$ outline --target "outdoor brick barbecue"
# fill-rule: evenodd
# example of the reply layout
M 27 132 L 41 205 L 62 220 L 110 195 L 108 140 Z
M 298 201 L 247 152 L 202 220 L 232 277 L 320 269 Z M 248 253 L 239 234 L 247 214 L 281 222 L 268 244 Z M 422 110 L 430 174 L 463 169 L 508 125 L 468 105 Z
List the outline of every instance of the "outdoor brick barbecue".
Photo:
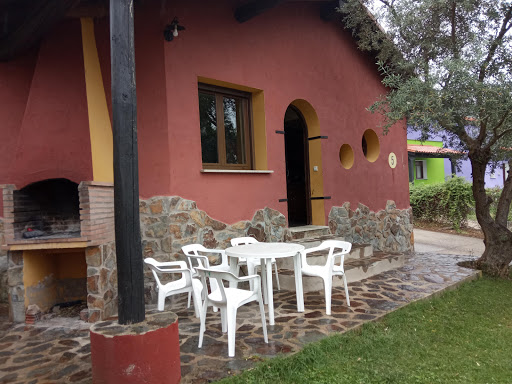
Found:
M 5 244 L 1 246 L 8 251 L 9 264 L 8 275 L 10 314 L 13 321 L 25 321 L 25 311 L 29 304 L 36 304 L 44 311 L 50 310 L 53 305 L 81 300 L 87 301 L 90 322 L 114 316 L 117 310 L 117 280 L 114 238 L 114 201 L 112 184 L 87 181 L 77 184 L 65 179 L 53 179 L 31 184 L 19 190 L 13 185 L 3 185 L 4 227 Z

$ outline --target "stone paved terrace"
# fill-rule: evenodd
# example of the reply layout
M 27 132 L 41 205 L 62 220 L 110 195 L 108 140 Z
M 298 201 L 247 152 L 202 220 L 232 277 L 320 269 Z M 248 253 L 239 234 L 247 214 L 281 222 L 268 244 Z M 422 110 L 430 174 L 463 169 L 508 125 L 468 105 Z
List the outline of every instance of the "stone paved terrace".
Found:
M 227 358 L 227 336 L 220 330 L 220 313 L 208 312 L 203 349 L 197 349 L 199 320 L 194 317 L 193 308 L 186 309 L 186 294 L 171 303 L 179 318 L 182 370 L 182 383 L 207 383 L 249 368 L 259 360 L 277 355 L 297 352 L 306 344 L 336 332 L 342 332 L 358 327 L 363 323 L 377 319 L 388 313 L 413 301 L 424 298 L 479 276 L 479 272 L 459 267 L 455 264 L 468 256 L 424 254 L 414 254 L 406 257 L 406 264 L 402 267 L 349 285 L 351 307 L 347 309 L 343 289 L 335 288 L 333 293 L 332 316 L 326 316 L 322 293 L 309 293 L 305 294 L 305 313 L 296 313 L 295 293 L 287 291 L 275 292 L 276 326 L 268 327 L 270 344 L 264 344 L 258 308 L 255 303 L 239 308 L 235 358 Z M 77 320 L 54 319 L 29 326 L 22 324 L 7 324 L 4 312 L 0 320 L 0 383 L 91 383 L 91 375 L 88 325 Z M 166 309 L 171 306 L 167 301 Z

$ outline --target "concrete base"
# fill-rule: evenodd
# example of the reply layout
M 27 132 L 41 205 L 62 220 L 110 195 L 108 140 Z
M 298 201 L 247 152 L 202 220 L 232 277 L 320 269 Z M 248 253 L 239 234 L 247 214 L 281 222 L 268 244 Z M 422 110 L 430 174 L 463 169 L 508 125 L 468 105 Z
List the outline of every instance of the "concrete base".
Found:
M 181 378 L 178 321 L 177 315 L 171 312 L 148 313 L 144 322 L 135 324 L 121 325 L 116 322 L 107 321 L 94 324 L 91 328 L 90 334 L 93 384 L 128 384 L 151 383 L 174 384 L 179 382 Z

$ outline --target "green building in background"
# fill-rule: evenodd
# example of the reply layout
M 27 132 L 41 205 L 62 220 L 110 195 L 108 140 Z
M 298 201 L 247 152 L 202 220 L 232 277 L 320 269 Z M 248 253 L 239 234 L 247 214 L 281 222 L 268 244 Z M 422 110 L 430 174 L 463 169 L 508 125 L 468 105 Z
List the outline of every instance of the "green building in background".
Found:
M 461 154 L 451 149 L 443 148 L 442 141 L 424 141 L 407 139 L 408 149 L 409 181 L 417 185 L 422 184 L 430 184 L 441 183 L 445 181 L 446 177 L 451 177 L 451 175 L 456 173 L 455 163 L 452 157 Z

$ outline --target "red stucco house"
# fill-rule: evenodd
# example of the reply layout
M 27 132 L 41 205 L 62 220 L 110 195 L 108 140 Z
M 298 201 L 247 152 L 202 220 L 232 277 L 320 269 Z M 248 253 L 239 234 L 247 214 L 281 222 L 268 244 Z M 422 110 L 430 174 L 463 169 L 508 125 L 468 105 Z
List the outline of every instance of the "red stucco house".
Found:
M 180 246 L 197 241 L 211 247 L 226 247 L 231 237 L 249 233 L 263 240 L 284 241 L 289 235 L 289 229 L 298 226 L 328 226 L 330 231 L 352 241 L 371 243 L 375 249 L 402 252 L 411 250 L 412 216 L 409 205 L 406 130 L 397 126 L 385 137 L 379 127 L 380 118 L 364 109 L 385 91 L 373 58 L 362 53 L 334 11 L 335 3 L 324 1 L 274 1 L 252 13 L 246 10 L 259 2 L 246 0 L 200 1 L 173 0 L 164 2 L 150 1 L 135 3 L 135 41 L 141 230 L 144 255 L 166 260 L 180 257 Z M 113 234 L 112 147 L 110 85 L 109 20 L 103 2 L 85 2 L 66 10 L 43 31 L 36 43 L 16 52 L 0 64 L 0 182 L 3 192 L 0 214 L 1 257 L 9 259 L 7 290 L 13 319 L 23 322 L 28 304 L 37 303 L 44 311 L 60 300 L 70 301 L 87 297 L 90 321 L 108 317 L 116 313 L 116 272 Z M 169 42 L 163 32 L 175 17 L 184 28 Z M 42 236 L 29 237 L 34 230 L 43 232 Z

